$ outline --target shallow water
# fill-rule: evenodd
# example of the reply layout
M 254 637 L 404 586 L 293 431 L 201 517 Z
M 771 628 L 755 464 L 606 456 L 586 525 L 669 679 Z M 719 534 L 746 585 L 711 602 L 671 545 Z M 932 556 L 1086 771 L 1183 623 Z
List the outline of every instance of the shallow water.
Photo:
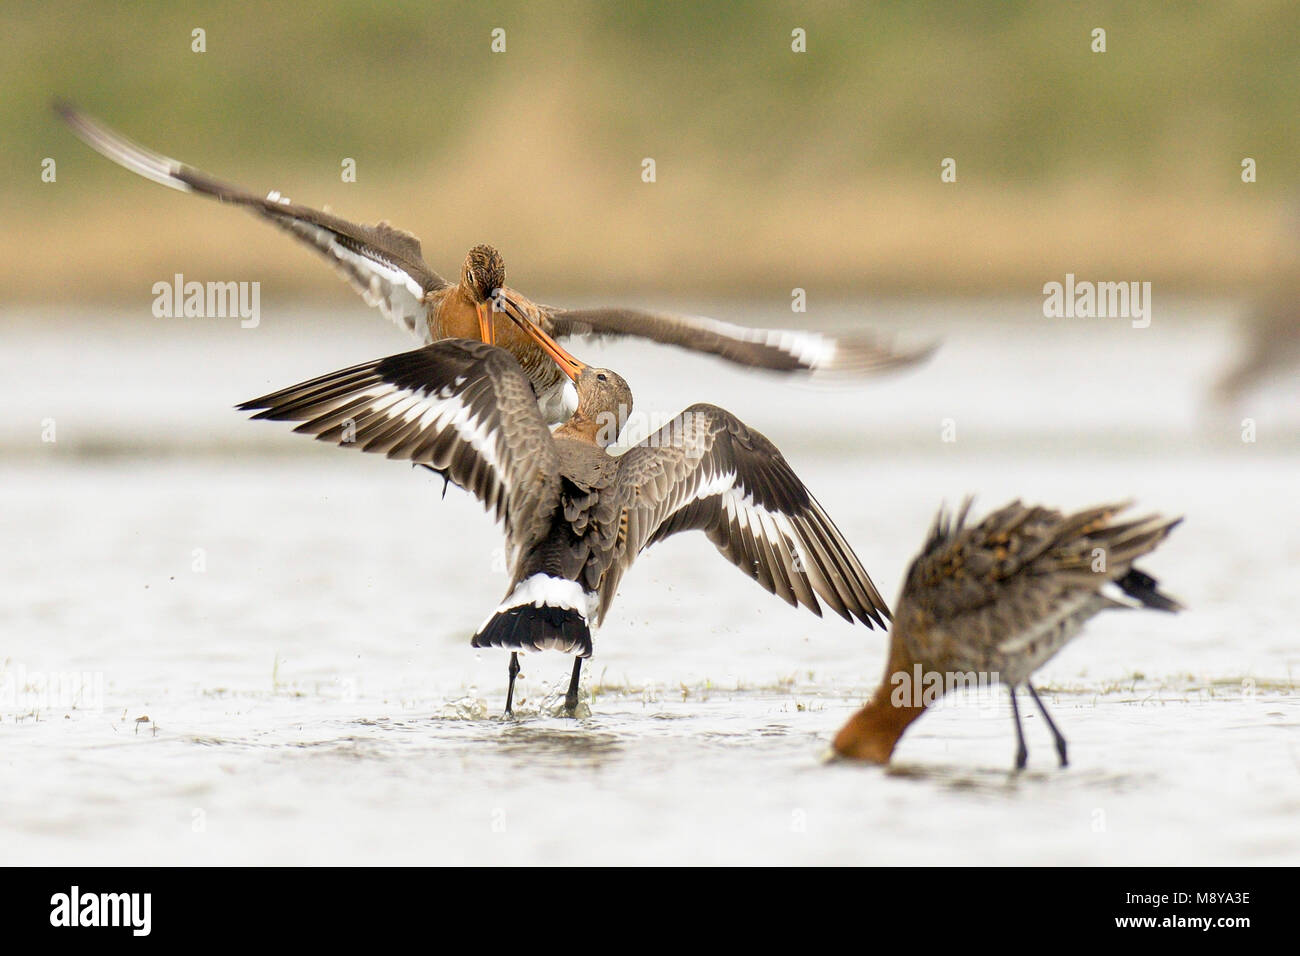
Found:
M 700 535 L 657 546 L 627 577 L 589 663 L 581 720 L 553 716 L 571 661 L 557 654 L 525 658 L 518 719 L 504 721 L 505 655 L 471 650 L 467 638 L 505 589 L 499 535 L 469 496 L 404 466 L 311 443 L 278 424 L 245 422 L 230 406 L 267 389 L 407 346 L 361 310 L 325 320 L 267 306 L 262 328 L 11 315 L 0 350 L 5 550 L 0 556 L 0 747 L 6 772 L 0 842 L 10 863 L 1300 863 L 1300 597 L 1295 586 L 1300 557 L 1299 444 L 1286 385 L 1229 414 L 1211 414 L 1200 397 L 1230 343 L 1222 312 L 1208 306 L 1147 330 L 1033 320 L 1031 304 L 872 306 L 867 320 L 904 331 L 940 329 L 946 345 L 929 367 L 846 391 L 782 387 L 677 353 L 648 347 L 574 351 L 624 372 L 643 411 L 665 416 L 698 399 L 723 403 L 775 440 L 845 533 L 890 599 L 938 504 L 978 492 L 977 512 L 1017 496 L 1066 508 L 1123 497 L 1188 519 L 1147 565 L 1189 609 L 1184 615 L 1104 614 L 1040 673 L 1040 686 L 1071 746 L 1071 768 L 1058 770 L 1047 729 L 1028 706 L 1029 772 L 1010 774 L 1014 740 L 1006 694 L 996 689 L 945 701 L 908 731 L 889 771 L 824 761 L 829 738 L 873 687 L 883 666 L 884 635 L 786 607 L 720 560 Z M 41 687 L 48 676 L 89 674 L 85 689 Z M 1240 418 L 1256 418 L 1257 441 L 1240 441 Z M 953 419 L 957 441 L 942 442 L 943 419 Z M 52 418 L 58 441 L 39 441 Z

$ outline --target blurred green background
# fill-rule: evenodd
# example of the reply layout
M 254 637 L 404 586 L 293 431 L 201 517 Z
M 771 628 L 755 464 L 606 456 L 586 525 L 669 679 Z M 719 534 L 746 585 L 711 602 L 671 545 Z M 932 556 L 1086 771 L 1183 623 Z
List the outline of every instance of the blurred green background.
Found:
M 90 3 L 8 0 L 0 9 L 2 155 L 0 293 L 7 302 L 140 297 L 159 276 L 259 278 L 290 294 L 344 299 L 349 293 L 282 236 L 236 212 L 156 186 L 117 168 L 79 143 L 49 111 L 51 97 L 65 96 L 138 141 L 223 177 L 367 222 L 385 218 L 420 235 L 430 264 L 452 274 L 469 245 L 486 240 L 503 249 L 513 284 L 540 297 L 600 293 L 710 295 L 809 288 L 839 294 L 1032 292 L 1066 273 L 1153 281 L 1162 290 L 1237 295 L 1286 267 L 1297 180 L 1300 6 L 1292 0 L 1136 3 L 542 3 Z M 940 182 L 942 158 L 957 160 L 957 183 Z M 1257 160 L 1258 183 L 1241 182 L 1242 158 Z M 57 183 L 40 182 L 43 158 L 57 161 Z M 342 159 L 356 159 L 358 182 L 341 182 Z M 657 182 L 641 182 L 642 158 L 656 159 Z M 807 53 L 791 52 L 792 29 L 807 31 Z M 1107 53 L 1091 52 L 1093 28 L 1106 29 Z M 505 29 L 506 53 L 491 52 L 491 30 Z M 193 29 L 206 30 L 206 53 L 191 52 Z

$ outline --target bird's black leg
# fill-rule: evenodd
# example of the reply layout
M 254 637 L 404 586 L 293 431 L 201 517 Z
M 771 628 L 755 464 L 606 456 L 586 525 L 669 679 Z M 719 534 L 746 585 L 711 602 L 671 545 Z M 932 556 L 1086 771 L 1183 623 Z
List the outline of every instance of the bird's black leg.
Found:
M 512 711 L 513 697 L 515 682 L 520 670 L 517 652 L 511 652 L 510 661 L 508 667 L 509 682 L 505 713 L 507 715 L 511 715 Z
M 1058 729 L 1036 691 L 1027 680 L 1026 686 L 1034 701 L 1041 711 L 1054 739 L 1060 762 L 1061 767 L 1068 767 L 1067 746 L 1065 739 Z
M 1015 722 L 1017 739 L 1016 770 L 1023 770 L 1027 763 L 1027 751 L 1014 686 L 1008 686 L 1012 711 Z
M 572 673 L 571 681 L 565 699 L 565 706 L 567 711 L 571 714 L 575 711 L 578 703 L 579 685 L 580 675 L 583 659 L 582 657 L 575 656 L 575 662 Z

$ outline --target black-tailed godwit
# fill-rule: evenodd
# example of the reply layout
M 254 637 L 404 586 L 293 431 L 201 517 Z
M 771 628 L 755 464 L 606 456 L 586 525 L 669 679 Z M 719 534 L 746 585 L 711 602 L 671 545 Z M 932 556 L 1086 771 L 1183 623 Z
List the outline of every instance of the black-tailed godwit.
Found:
M 446 338 L 473 338 L 511 350 L 533 382 L 549 419 L 561 422 L 567 413 L 561 394 L 565 380 L 544 353 L 503 311 L 510 310 L 536 323 L 553 339 L 573 337 L 637 337 L 722 357 L 737 364 L 780 372 L 826 376 L 867 373 L 913 364 L 929 356 L 934 347 L 898 351 L 871 334 L 837 338 L 814 332 L 748 328 L 699 316 L 619 307 L 572 310 L 540 305 L 507 286 L 503 258 L 492 246 L 476 245 L 466 256 L 456 283 L 447 282 L 424 262 L 418 238 L 385 222 L 366 226 L 293 202 L 278 192 L 259 194 L 219 180 L 181 162 L 139 146 L 69 104 L 55 104 L 56 111 L 83 141 L 112 161 L 148 179 L 179 190 L 204 195 L 248 209 L 275 224 L 322 254 L 368 303 L 426 344 Z
M 1076 636 L 1089 618 L 1106 609 L 1134 607 L 1176 612 L 1178 603 L 1159 591 L 1155 580 L 1133 566 L 1135 562 L 1155 549 L 1181 520 L 1150 515 L 1134 519 L 1117 519 L 1127 504 L 1104 505 L 1070 514 L 1014 502 L 974 525 L 966 524 L 970 500 L 954 519 L 941 510 L 922 551 L 909 568 L 896 608 L 885 675 L 872 700 L 839 731 L 832 746 L 842 756 L 886 764 L 905 729 L 959 677 L 962 687 L 982 678 L 1008 686 L 1017 735 L 1016 768 L 1023 768 L 1028 758 L 1016 698 L 1016 688 L 1024 686 L 1040 709 L 1053 736 L 1062 767 L 1067 763 L 1066 743 L 1031 684 L 1029 676 Z
M 770 592 L 821 615 L 818 596 L 843 618 L 883 627 L 889 610 L 846 540 L 772 443 L 722 408 L 698 403 L 616 458 L 607 451 L 631 411 L 632 393 L 619 374 L 578 362 L 534 325 L 520 320 L 525 331 L 576 386 L 578 409 L 552 433 L 537 405 L 530 380 L 511 353 L 475 340 L 445 339 L 416 350 L 334 372 L 242 404 L 262 418 L 302 422 L 295 430 L 323 440 L 427 466 L 477 496 L 504 524 L 511 579 L 504 599 L 474 634 L 472 645 L 511 650 L 506 711 L 511 712 L 518 651 L 559 650 L 576 656 L 565 705 L 575 708 L 582 660 L 592 653 L 591 629 L 603 620 L 624 573 L 643 549 L 679 531 L 702 530 L 723 555 Z

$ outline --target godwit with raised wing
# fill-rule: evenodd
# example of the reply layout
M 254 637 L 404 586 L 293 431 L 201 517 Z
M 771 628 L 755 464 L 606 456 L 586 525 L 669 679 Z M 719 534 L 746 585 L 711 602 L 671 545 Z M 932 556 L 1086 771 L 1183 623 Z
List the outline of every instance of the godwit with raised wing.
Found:
M 418 238 L 387 223 L 363 226 L 291 201 L 277 192 L 261 195 L 219 180 L 181 162 L 139 146 L 70 105 L 56 103 L 55 110 L 84 142 L 121 166 L 157 183 L 241 206 L 272 222 L 323 255 L 370 304 L 426 344 L 446 338 L 473 338 L 511 350 L 537 388 L 538 395 L 551 421 L 562 421 L 567 412 L 559 395 L 565 380 L 544 353 L 512 320 L 499 314 L 508 307 L 541 326 L 550 337 L 638 337 L 722 357 L 737 364 L 781 372 L 827 376 L 866 373 L 913 364 L 931 355 L 934 346 L 900 351 L 869 335 L 835 338 L 815 332 L 754 329 L 697 316 L 624 308 L 564 309 L 541 305 L 507 287 L 503 258 L 492 246 L 478 245 L 468 253 L 456 283 L 448 283 L 424 262 Z
M 263 418 L 303 422 L 295 430 L 329 441 L 427 466 L 475 495 L 503 522 L 512 577 L 505 598 L 473 635 L 473 646 L 511 649 L 506 711 L 511 712 L 518 651 L 558 650 L 576 655 L 565 705 L 576 708 L 582 660 L 592 654 L 591 628 L 604 618 L 624 573 L 643 549 L 677 532 L 701 529 L 728 560 L 791 605 L 801 604 L 821 616 L 818 596 L 845 619 L 883 627 L 889 611 L 851 547 L 772 443 L 722 408 L 699 403 L 618 457 L 608 453 L 633 404 L 629 387 L 617 373 L 580 363 L 529 322 L 522 326 L 576 387 L 578 407 L 569 419 L 552 433 L 534 399 L 531 381 L 510 352 L 478 342 L 455 338 L 325 375 L 240 405 Z
M 1151 515 L 1136 519 L 1115 520 L 1127 503 L 1094 507 L 1071 515 L 1014 501 L 973 527 L 966 524 L 969 499 L 954 520 L 940 510 L 921 554 L 911 564 L 897 604 L 886 672 L 872 700 L 839 731 L 832 746 L 841 755 L 886 764 L 905 729 L 951 686 L 996 681 L 1008 686 L 1017 735 L 1016 768 L 1023 769 L 1028 758 L 1015 693 L 1022 684 L 1041 710 L 1055 742 L 1062 767 L 1067 764 L 1066 743 L 1028 678 L 1075 636 L 1090 617 L 1105 609 L 1142 607 L 1171 612 L 1181 609 L 1177 602 L 1159 591 L 1155 580 L 1132 565 L 1157 547 L 1181 520 Z

